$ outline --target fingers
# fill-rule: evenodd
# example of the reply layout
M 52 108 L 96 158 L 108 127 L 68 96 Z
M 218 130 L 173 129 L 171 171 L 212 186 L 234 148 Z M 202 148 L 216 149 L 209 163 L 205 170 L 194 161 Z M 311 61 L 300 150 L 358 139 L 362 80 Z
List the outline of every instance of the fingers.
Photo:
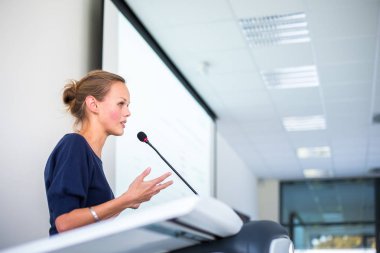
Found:
M 149 167 L 145 169 L 138 177 L 139 179 L 143 181 L 144 178 L 150 174 L 151 170 L 151 168 Z
M 156 186 L 152 195 L 153 196 L 157 194 L 162 190 L 173 184 L 173 183 L 172 179 L 171 181 L 169 181 L 165 183 L 156 185 Z
M 159 184 L 171 175 L 171 172 L 168 172 L 164 174 L 159 177 L 152 180 L 150 181 L 155 185 Z
M 173 184 L 173 180 L 170 180 L 170 181 L 160 184 L 158 184 L 156 189 L 159 191 L 163 190 L 164 189 Z

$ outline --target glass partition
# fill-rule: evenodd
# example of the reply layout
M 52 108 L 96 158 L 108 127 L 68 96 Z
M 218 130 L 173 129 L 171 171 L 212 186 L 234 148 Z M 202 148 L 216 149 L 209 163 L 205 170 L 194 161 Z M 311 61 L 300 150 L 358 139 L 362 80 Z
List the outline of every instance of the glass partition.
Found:
M 375 186 L 375 180 L 371 179 L 346 179 L 342 180 L 298 181 L 281 182 L 281 208 L 280 213 L 281 224 L 287 228 L 295 246 L 295 252 L 369 252 L 376 252 Z

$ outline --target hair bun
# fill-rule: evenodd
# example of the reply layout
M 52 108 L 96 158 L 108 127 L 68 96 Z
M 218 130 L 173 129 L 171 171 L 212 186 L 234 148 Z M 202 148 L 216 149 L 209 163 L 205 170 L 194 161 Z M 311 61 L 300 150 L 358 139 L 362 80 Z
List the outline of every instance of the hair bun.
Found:
M 66 84 L 63 93 L 63 102 L 67 105 L 69 110 L 71 109 L 73 102 L 76 98 L 77 88 L 78 88 L 77 81 L 73 80 L 70 80 L 70 83 Z

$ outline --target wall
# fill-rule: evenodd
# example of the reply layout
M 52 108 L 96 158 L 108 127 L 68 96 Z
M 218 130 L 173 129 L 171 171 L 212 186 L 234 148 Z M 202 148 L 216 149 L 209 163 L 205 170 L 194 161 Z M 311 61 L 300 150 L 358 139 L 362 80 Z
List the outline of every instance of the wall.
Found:
M 61 93 L 65 80 L 72 78 L 79 78 L 91 69 L 100 67 L 101 25 L 101 1 L 87 0 L 37 0 L 31 1 L 9 0 L 0 0 L 0 71 L 1 75 L 0 126 L 0 198 L 1 204 L 0 227 L 0 248 L 43 237 L 48 236 L 48 212 L 43 179 L 43 172 L 46 161 L 53 148 L 63 134 L 72 130 L 72 122 L 70 116 L 65 112 L 61 98 Z M 109 153 L 103 158 L 109 162 Z
M 271 220 L 279 222 L 279 208 L 280 199 L 279 181 L 275 180 L 258 180 L 258 191 L 259 199 L 258 203 L 259 209 L 259 219 L 264 220 Z
M 216 185 L 216 192 L 217 198 L 228 204 L 237 210 L 247 215 L 252 219 L 257 219 L 258 217 L 257 180 L 255 176 L 239 157 L 226 141 L 220 134 L 217 134 L 217 148 L 216 157 L 217 169 L 216 176 L 217 180 Z

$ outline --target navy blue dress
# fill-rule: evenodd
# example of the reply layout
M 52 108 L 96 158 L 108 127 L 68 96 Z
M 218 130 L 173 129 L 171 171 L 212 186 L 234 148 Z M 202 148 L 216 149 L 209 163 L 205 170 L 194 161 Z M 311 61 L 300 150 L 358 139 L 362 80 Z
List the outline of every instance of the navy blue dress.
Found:
M 52 152 L 47 162 L 44 174 L 46 191 L 49 209 L 51 227 L 49 231 L 50 236 L 58 233 L 55 224 L 55 219 L 59 216 L 75 209 L 88 207 L 98 205 L 107 201 L 114 199 L 113 193 L 106 179 L 100 158 L 96 155 L 89 145 L 84 137 L 76 133 L 67 134 L 61 139 Z

